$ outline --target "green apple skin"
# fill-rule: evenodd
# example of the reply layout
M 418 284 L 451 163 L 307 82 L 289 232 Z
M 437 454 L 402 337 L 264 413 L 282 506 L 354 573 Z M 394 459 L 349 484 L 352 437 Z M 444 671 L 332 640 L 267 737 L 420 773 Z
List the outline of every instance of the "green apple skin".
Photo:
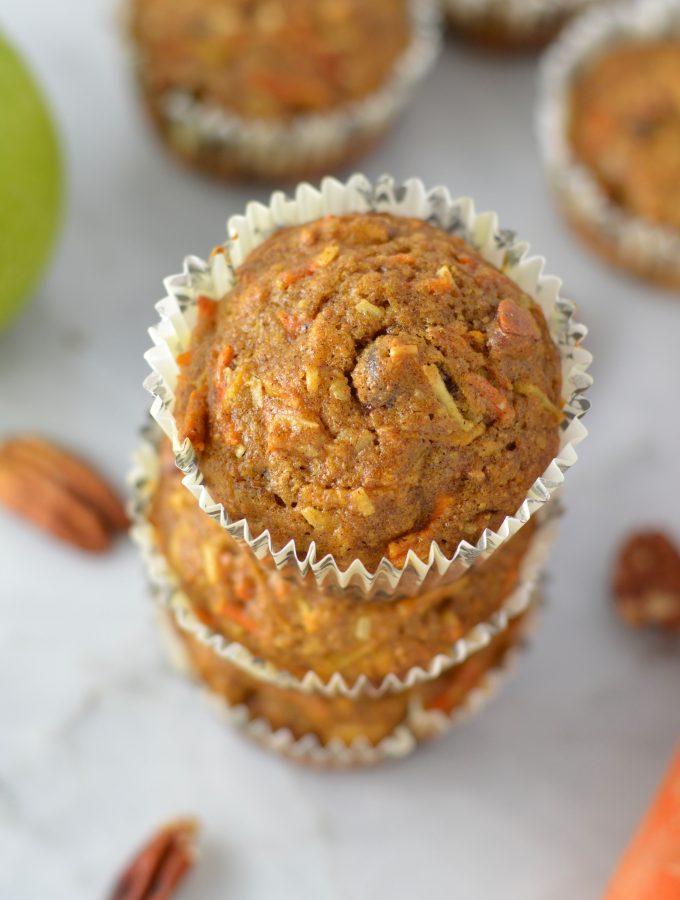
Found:
M 9 325 L 30 298 L 46 265 L 53 247 L 60 220 L 63 201 L 63 171 L 61 151 L 53 121 L 41 92 L 16 50 L 0 34 L 0 332 Z

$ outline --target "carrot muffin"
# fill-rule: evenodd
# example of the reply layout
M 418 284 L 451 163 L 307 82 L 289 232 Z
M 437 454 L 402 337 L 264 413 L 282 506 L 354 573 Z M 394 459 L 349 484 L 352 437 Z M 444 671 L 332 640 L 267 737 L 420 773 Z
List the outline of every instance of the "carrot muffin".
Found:
M 519 508 L 530 487 L 557 453 L 561 418 L 561 361 L 540 307 L 513 282 L 458 237 L 419 219 L 367 213 L 327 217 L 302 226 L 281 229 L 250 253 L 236 271 L 236 286 L 218 302 L 201 297 L 189 352 L 180 355 L 175 414 L 179 432 L 191 441 L 208 488 L 233 519 L 246 518 L 254 535 L 268 528 L 278 548 L 294 538 L 299 553 L 315 543 L 319 557 L 330 553 L 343 568 L 357 558 L 372 569 L 384 557 L 401 567 L 410 549 L 426 560 L 433 540 L 450 557 L 462 539 L 475 543 L 485 528 L 495 529 Z
M 239 173 L 258 176 L 302 175 L 335 167 L 360 154 L 382 131 L 393 112 L 387 97 L 381 106 L 374 98 L 395 80 L 399 66 L 402 91 L 432 55 L 414 32 L 419 27 L 413 16 L 425 17 L 426 8 L 419 13 L 411 0 L 246 0 L 133 0 L 131 22 L 141 88 L 153 118 L 172 147 L 190 162 L 221 174 Z M 331 117 L 341 113 L 357 113 L 362 102 L 373 98 L 372 123 L 351 117 L 339 127 Z M 407 53 L 418 57 L 405 63 Z M 302 132 L 307 120 L 310 134 Z
M 567 19 L 596 0 L 444 0 L 444 7 L 455 32 L 487 47 L 503 49 L 530 49 L 543 46 L 551 40 Z
M 574 85 L 571 100 L 570 138 L 575 156 L 594 176 L 611 201 L 636 216 L 680 231 L 680 37 L 673 39 L 631 43 L 612 49 L 585 69 Z
M 437 654 L 450 654 L 454 644 L 474 626 L 487 620 L 506 602 L 523 577 L 521 565 L 531 545 L 537 524 L 534 517 L 482 565 L 473 567 L 451 584 L 392 602 L 378 601 L 357 602 L 353 597 L 329 597 L 317 585 L 280 574 L 275 567 L 255 558 L 248 548 L 238 542 L 201 510 L 183 484 L 168 441 L 163 443 L 160 479 L 150 505 L 149 518 L 155 528 L 157 544 L 186 596 L 197 619 L 229 640 L 245 646 L 252 654 L 299 678 L 314 670 L 325 682 L 338 672 L 352 685 L 361 675 L 378 686 L 390 672 L 403 679 L 414 666 L 427 670 Z
M 264 683 L 244 673 L 229 662 L 215 655 L 211 649 L 170 623 L 183 649 L 184 661 L 200 681 L 216 694 L 226 699 L 231 706 L 246 705 L 251 719 L 264 719 L 273 730 L 288 728 L 296 739 L 309 735 L 315 735 L 323 746 L 335 739 L 349 745 L 360 737 L 375 745 L 401 725 L 409 727 L 420 740 L 435 736 L 442 728 L 434 726 L 421 714 L 435 711 L 449 716 L 458 709 L 491 670 L 501 665 L 509 650 L 521 640 L 528 621 L 526 614 L 515 621 L 486 647 L 458 666 L 435 679 L 405 692 L 375 698 L 347 699 L 284 689 Z
M 539 134 L 548 174 L 562 208 L 580 236 L 597 252 L 630 271 L 665 285 L 680 287 L 680 37 L 680 8 L 674 3 L 645 4 L 637 3 L 592 10 L 570 26 L 547 56 L 543 65 L 538 116 Z

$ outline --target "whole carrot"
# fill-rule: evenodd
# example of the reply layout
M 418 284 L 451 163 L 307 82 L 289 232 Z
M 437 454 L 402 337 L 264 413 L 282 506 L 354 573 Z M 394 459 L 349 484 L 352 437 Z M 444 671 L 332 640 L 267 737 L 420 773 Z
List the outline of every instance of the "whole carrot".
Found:
M 603 900 L 680 900 L 680 751 L 679 747 L 648 811 L 622 858 L 605 892 Z

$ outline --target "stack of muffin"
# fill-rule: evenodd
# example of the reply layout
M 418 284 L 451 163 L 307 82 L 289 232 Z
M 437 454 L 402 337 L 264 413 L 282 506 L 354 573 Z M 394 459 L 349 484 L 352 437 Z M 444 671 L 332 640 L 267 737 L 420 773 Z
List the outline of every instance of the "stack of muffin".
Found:
M 146 384 L 155 397 L 152 412 L 166 436 L 145 448 L 137 475 L 136 529 L 173 632 L 192 671 L 238 715 L 250 734 L 297 757 L 331 764 L 370 761 L 410 751 L 417 741 L 441 732 L 456 713 L 479 697 L 524 632 L 551 529 L 552 496 L 575 457 L 573 446 L 582 438 L 589 355 L 578 346 L 585 330 L 573 323 L 573 305 L 558 297 L 558 285 L 490 215 L 476 216 L 469 201 L 452 201 L 445 190 L 354 176 L 346 185 L 326 178 L 319 192 L 302 185 L 293 201 L 275 193 L 268 209 L 256 203 L 229 223 L 230 239 L 205 263 L 189 257 L 183 275 L 166 280 L 170 295 L 158 305 L 162 320 L 147 358 L 155 371 Z

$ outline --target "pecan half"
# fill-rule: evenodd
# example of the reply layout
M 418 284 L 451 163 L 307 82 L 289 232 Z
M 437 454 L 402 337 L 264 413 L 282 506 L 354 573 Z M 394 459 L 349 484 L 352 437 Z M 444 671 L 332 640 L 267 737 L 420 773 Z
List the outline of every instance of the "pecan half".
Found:
M 116 881 L 112 891 L 108 896 L 108 900 L 168 900 L 173 894 L 188 871 L 193 866 L 196 856 L 196 837 L 199 826 L 195 819 L 181 819 L 165 824 L 137 853 Z
M 502 299 L 499 304 L 497 309 L 495 326 L 490 335 L 490 342 L 493 347 L 521 352 L 540 339 L 540 330 L 530 311 L 511 299 Z
M 79 458 L 38 437 L 27 436 L 10 439 L 0 446 L 0 502 L 56 537 L 87 551 L 100 552 L 109 547 L 113 533 L 127 528 L 128 522 L 123 503 L 99 474 Z
M 619 614 L 627 623 L 636 627 L 645 626 L 654 626 L 670 630 L 680 630 L 680 552 L 663 532 L 649 531 L 632 534 L 622 545 L 616 562 L 613 580 L 614 601 Z

